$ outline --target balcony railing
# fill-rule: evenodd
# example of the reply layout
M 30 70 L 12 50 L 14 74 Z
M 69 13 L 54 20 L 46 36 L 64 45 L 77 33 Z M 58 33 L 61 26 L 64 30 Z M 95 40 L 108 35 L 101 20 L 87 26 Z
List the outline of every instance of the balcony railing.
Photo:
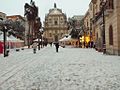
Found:
M 108 15 L 112 13 L 114 9 L 114 2 L 113 4 L 112 0 L 108 0 L 108 2 L 107 0 L 104 7 L 105 15 Z
M 97 22 L 102 16 L 102 9 L 101 11 L 96 13 L 94 18 L 92 19 L 93 23 Z
M 113 12 L 114 8 L 113 3 L 110 3 L 110 1 L 106 1 L 103 5 L 103 0 L 101 0 L 100 7 L 101 5 L 100 11 L 96 13 L 94 18 L 92 19 L 93 23 L 97 22 L 102 16 L 104 11 L 104 15 L 107 16 Z

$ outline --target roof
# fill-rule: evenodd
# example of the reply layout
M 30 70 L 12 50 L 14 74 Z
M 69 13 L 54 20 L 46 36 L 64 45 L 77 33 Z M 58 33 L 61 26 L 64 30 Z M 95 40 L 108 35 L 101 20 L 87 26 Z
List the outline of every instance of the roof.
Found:
M 84 15 L 74 15 L 72 18 L 72 19 L 77 20 L 82 20 L 84 17 Z
M 54 8 L 50 10 L 49 15 L 62 15 L 62 11 L 60 9 Z
M 23 20 L 24 21 L 25 21 L 24 17 L 23 17 L 20 15 L 13 15 L 11 16 L 7 16 L 8 20 L 9 18 L 12 19 L 18 19 L 18 18 Z
M 47 15 L 62 15 L 63 14 L 61 9 L 57 8 L 57 6 L 55 2 L 54 4 L 54 8 L 53 8 L 49 10 L 49 14 Z

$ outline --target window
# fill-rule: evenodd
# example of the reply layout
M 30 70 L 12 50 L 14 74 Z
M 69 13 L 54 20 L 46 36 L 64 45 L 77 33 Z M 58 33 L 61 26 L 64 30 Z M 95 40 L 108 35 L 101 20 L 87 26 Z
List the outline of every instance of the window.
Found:
M 52 23 L 52 19 L 49 19 L 49 23 Z
M 57 21 L 53 22 L 56 24 L 54 25 L 58 25 L 58 22 Z
M 113 0 L 109 0 L 109 5 L 110 9 L 114 9 L 114 5 Z
M 60 23 L 63 23 L 63 18 L 61 18 Z
M 92 3 L 90 6 L 90 10 L 92 10 Z
M 49 33 L 49 36 L 52 37 L 52 35 L 53 34 Z
M 109 44 L 112 45 L 113 45 L 113 29 L 112 25 L 110 25 L 109 30 Z
M 110 9 L 114 9 L 114 0 L 108 0 L 107 3 L 107 8 Z
M 56 35 L 58 33 L 56 29 L 55 31 Z
M 63 33 L 61 33 L 61 38 L 63 35 Z

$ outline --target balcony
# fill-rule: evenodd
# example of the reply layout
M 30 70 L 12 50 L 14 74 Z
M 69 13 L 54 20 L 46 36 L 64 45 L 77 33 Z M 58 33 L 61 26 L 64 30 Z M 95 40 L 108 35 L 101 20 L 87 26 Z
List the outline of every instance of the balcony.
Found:
M 111 14 L 112 13 L 113 13 L 114 8 L 114 4 L 112 0 L 108 0 L 110 1 L 107 1 L 104 7 L 106 14 L 107 15 Z
M 97 22 L 102 16 L 102 9 L 101 11 L 96 13 L 94 18 L 92 19 L 93 23 Z

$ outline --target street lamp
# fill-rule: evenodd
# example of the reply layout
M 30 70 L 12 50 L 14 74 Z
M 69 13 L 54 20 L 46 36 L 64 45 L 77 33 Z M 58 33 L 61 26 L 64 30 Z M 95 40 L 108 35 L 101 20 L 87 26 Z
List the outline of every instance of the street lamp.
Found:
M 102 14 L 103 18 L 103 30 L 102 35 L 103 39 L 102 37 L 103 41 L 102 39 L 103 47 L 102 45 L 103 49 L 103 53 L 106 53 L 106 47 L 105 43 L 106 45 L 105 38 L 105 14 L 104 10 L 105 12 L 106 0 L 103 0 L 101 4 L 102 4 L 102 12 L 103 16 Z
M 85 26 L 83 26 L 83 30 L 84 36 L 84 42 L 83 43 L 85 49 L 86 46 L 86 30 Z
M 43 42 L 44 42 L 43 39 L 43 32 L 42 30 L 41 41 L 41 47 L 44 47 Z
M 83 26 L 81 26 L 78 34 L 78 38 L 79 48 L 83 47 L 82 46 L 81 38 L 82 38 Z
M 38 39 L 38 50 L 40 50 L 40 38 L 41 40 L 41 49 L 42 47 L 42 40 L 43 28 L 41 28 L 40 30 L 39 28 Z
M 6 20 L 0 19 L 0 26 L 2 27 L 3 33 L 3 37 L 4 49 L 4 57 L 8 56 L 8 53 L 6 45 L 6 40 L 7 42 L 6 35 L 7 30 L 8 32 L 8 27 L 6 26 L 10 25 L 11 22 L 8 20 Z
M 38 38 L 38 50 L 40 50 L 40 31 L 39 29 Z

